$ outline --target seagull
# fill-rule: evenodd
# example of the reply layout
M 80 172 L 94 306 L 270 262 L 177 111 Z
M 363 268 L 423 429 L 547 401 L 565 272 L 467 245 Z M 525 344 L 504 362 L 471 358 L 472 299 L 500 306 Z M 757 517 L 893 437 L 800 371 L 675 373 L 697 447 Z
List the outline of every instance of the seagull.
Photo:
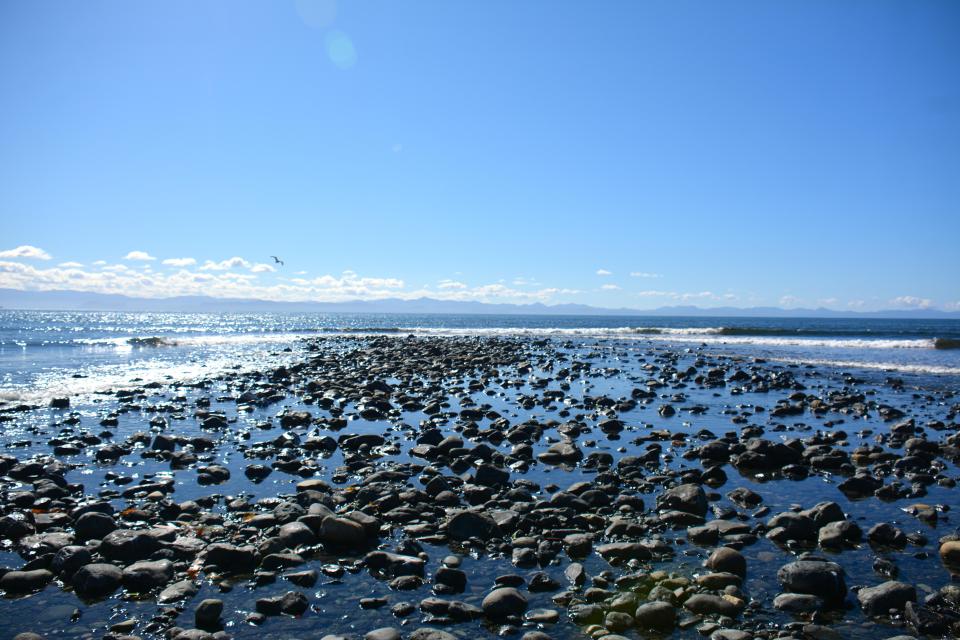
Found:
M 284 264 L 285 263 L 276 256 L 270 256 L 275 262 L 276 263 L 281 265 L 282 267 Z

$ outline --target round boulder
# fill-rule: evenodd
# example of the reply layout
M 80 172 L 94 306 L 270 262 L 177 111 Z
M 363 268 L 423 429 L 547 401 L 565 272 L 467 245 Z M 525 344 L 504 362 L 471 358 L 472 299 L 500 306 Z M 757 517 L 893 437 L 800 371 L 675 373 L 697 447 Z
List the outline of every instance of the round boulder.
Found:
M 711 553 L 705 564 L 709 568 L 719 572 L 732 573 L 744 577 L 746 573 L 746 558 L 738 551 L 729 547 L 719 547 Z
M 122 580 L 122 571 L 117 567 L 111 564 L 101 563 L 93 563 L 81 567 L 74 575 L 72 583 L 77 594 L 86 598 L 95 598 L 107 596 L 120 587 Z
M 664 632 L 670 632 L 674 627 L 677 615 L 675 609 L 671 604 L 661 601 L 652 601 L 640 605 L 636 610 L 634 617 L 637 626 L 642 629 Z
M 787 591 L 818 596 L 831 603 L 842 601 L 846 594 L 845 574 L 841 566 L 832 562 L 801 560 L 785 564 L 777 573 L 778 580 Z
M 528 605 L 526 597 L 516 589 L 512 587 L 502 587 L 494 590 L 483 599 L 481 606 L 485 615 L 490 618 L 495 619 L 500 619 L 523 614 L 526 610 Z

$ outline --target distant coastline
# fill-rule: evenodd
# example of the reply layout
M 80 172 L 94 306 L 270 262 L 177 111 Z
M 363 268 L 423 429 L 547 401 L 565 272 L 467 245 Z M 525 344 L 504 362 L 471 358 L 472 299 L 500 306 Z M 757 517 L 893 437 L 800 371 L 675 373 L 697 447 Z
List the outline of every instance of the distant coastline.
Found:
M 647 316 L 703 317 L 822 318 L 868 318 L 960 320 L 960 311 L 945 311 L 933 309 L 889 310 L 862 312 L 845 310 L 765 307 L 721 307 L 671 306 L 652 309 L 605 308 L 579 304 L 514 304 L 445 300 L 424 297 L 415 299 L 388 298 L 377 300 L 357 300 L 338 302 L 287 302 L 251 299 L 219 298 L 204 296 L 182 296 L 166 298 L 143 298 L 120 295 L 69 291 L 26 291 L 0 288 L 0 310 L 166 312 L 254 313 L 271 312 L 279 313 L 292 312 L 345 313 L 475 314 L 612 316 L 639 317 Z

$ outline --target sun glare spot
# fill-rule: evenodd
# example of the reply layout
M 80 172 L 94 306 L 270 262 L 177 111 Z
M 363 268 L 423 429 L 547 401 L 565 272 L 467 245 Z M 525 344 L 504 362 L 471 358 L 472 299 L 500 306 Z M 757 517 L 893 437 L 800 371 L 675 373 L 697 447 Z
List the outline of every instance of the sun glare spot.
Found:
M 326 37 L 326 45 L 327 53 L 332 62 L 338 67 L 342 69 L 347 69 L 351 68 L 355 65 L 357 58 L 356 50 L 350 38 L 344 33 L 340 31 L 331 31 Z

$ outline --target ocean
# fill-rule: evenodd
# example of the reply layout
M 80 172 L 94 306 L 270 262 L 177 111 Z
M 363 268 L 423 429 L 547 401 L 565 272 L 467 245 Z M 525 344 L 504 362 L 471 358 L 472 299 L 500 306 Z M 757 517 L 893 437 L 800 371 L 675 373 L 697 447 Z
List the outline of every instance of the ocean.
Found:
M 189 380 L 286 360 L 285 348 L 298 339 L 320 335 L 377 333 L 430 335 L 523 335 L 570 341 L 613 339 L 673 346 L 836 369 L 858 370 L 860 375 L 913 377 L 923 385 L 956 384 L 960 371 L 960 321 L 946 320 L 605 316 L 280 313 L 162 313 L 0 311 L 0 402 L 41 404 L 56 396 L 86 396 L 129 386 L 173 380 Z

